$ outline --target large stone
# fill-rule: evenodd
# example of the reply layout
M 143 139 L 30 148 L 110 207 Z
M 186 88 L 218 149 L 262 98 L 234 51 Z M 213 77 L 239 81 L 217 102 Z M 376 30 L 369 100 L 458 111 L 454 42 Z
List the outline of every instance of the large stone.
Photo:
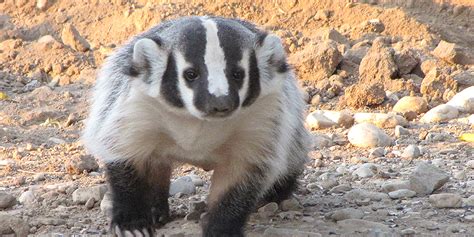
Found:
M 394 114 L 376 113 L 357 113 L 355 114 L 354 115 L 354 119 L 356 123 L 371 123 L 381 128 L 393 128 L 398 125 L 402 126 L 406 126 L 408 122 L 405 118 L 399 115 Z
M 336 30 L 333 28 L 326 28 L 317 32 L 315 38 L 322 41 L 326 41 L 330 40 L 334 41 L 338 43 L 347 45 L 350 44 L 349 40 L 344 36 Z
M 170 196 L 173 196 L 177 194 L 177 193 L 181 193 L 187 195 L 194 194 L 196 189 L 195 185 L 194 184 L 192 181 L 191 177 L 187 176 L 184 176 L 177 179 L 172 182 L 171 183 L 169 192 Z
M 267 229 L 263 232 L 263 237 L 321 237 L 322 235 L 318 233 L 302 231 L 294 229 L 279 228 L 271 227 Z
M 465 65 L 473 63 L 473 60 L 468 57 L 464 49 L 457 45 L 453 43 L 451 43 L 444 41 L 440 41 L 440 42 L 433 52 L 433 56 L 434 55 L 440 58 L 449 63 L 456 64 L 460 64 Z
M 329 214 L 329 218 L 335 221 L 339 221 L 349 219 L 362 219 L 364 216 L 364 212 L 358 209 L 352 208 L 347 208 L 343 209 L 337 210 Z
M 90 155 L 74 154 L 70 159 L 66 161 L 65 167 L 68 173 L 73 174 L 82 174 L 84 171 L 89 172 L 96 171 L 99 167 L 99 166 L 95 159 Z
M 11 233 L 13 236 L 24 237 L 28 236 L 30 227 L 29 226 L 26 222 L 21 219 L 6 213 L 2 212 L 0 212 L 0 233 L 1 235 L 10 236 Z
M 445 122 L 458 117 L 459 113 L 457 108 L 453 106 L 446 104 L 442 104 L 433 108 L 426 113 L 420 120 L 421 122 L 426 123 L 432 123 Z
M 101 201 L 107 191 L 107 186 L 105 185 L 98 185 L 96 186 L 79 188 L 72 193 L 73 202 L 76 204 L 85 204 L 90 198 L 94 198 L 97 202 Z
M 421 154 L 421 152 L 417 145 L 411 144 L 406 147 L 401 155 L 401 157 L 409 159 L 413 159 L 419 157 Z
M 382 84 L 378 83 L 374 84 L 359 83 L 351 86 L 345 89 L 344 94 L 344 98 L 342 103 L 348 106 L 355 108 L 361 108 L 367 106 L 374 106 L 382 104 L 384 102 L 386 94 Z
M 369 191 L 364 189 L 353 189 L 345 194 L 344 197 L 347 200 L 354 201 L 358 200 L 369 199 L 373 201 L 380 201 L 384 199 L 389 199 L 389 198 L 388 194 L 384 193 L 376 192 Z
M 389 197 L 393 199 L 397 199 L 410 198 L 416 196 L 416 192 L 408 189 L 400 189 L 388 193 Z
M 457 82 L 445 71 L 435 67 L 426 75 L 421 84 L 420 91 L 427 100 L 434 101 L 447 101 L 453 97 L 457 91 L 458 87 Z
M 31 190 L 29 190 L 24 192 L 19 196 L 18 201 L 22 204 L 28 206 L 32 205 L 34 204 L 36 200 L 36 196 L 35 193 Z
M 345 219 L 347 220 L 342 220 L 338 222 L 337 221 L 337 225 L 345 231 L 348 231 L 352 233 L 357 233 L 358 235 L 361 233 L 366 233 L 370 231 L 379 231 L 386 232 L 391 231 L 389 227 L 383 224 L 366 220 L 356 219 Z
M 352 126 L 348 133 L 348 138 L 350 143 L 355 146 L 360 147 L 367 147 L 371 148 L 378 147 L 383 147 L 392 145 L 393 141 L 384 131 L 372 124 L 368 123 L 362 123 Z
M 337 43 L 333 41 L 326 41 L 313 45 L 306 46 L 304 50 L 290 57 L 290 62 L 298 67 L 299 71 L 302 73 L 310 73 L 312 76 L 311 80 L 322 80 L 327 78 L 331 76 L 335 71 L 337 66 L 342 60 L 342 56 L 337 47 Z
M 353 171 L 352 175 L 356 177 L 363 178 L 368 178 L 374 176 L 378 171 L 378 166 L 372 163 L 367 163 L 360 165 L 357 169 Z
M 90 49 L 90 45 L 86 40 L 86 39 L 81 36 L 77 30 L 72 24 L 68 23 L 64 25 L 61 35 L 61 40 L 62 38 L 63 43 L 69 46 L 75 50 L 82 52 L 84 52 Z
M 430 194 L 444 185 L 449 180 L 449 176 L 443 171 L 439 168 L 433 165 L 429 164 L 425 162 L 420 162 L 416 167 L 414 171 L 410 174 L 409 178 L 410 184 L 410 189 L 414 191 L 419 195 L 425 195 Z
M 453 78 L 457 83 L 461 90 L 462 89 L 469 87 L 474 86 L 474 69 L 470 69 L 472 70 L 463 71 L 459 73 L 453 75 Z
M 362 60 L 368 52 L 370 48 L 368 44 L 356 44 L 344 54 L 344 59 L 352 62 L 358 64 L 360 64 Z
M 455 95 L 447 104 L 452 106 L 458 109 L 459 111 L 469 113 L 474 113 L 474 86 L 470 86 L 472 87 L 467 88 L 460 92 Z
M 434 194 L 430 195 L 429 200 L 429 201 L 434 207 L 441 208 L 454 208 L 461 207 L 462 205 L 462 198 L 460 195 L 451 193 L 441 193 L 439 194 Z
M 367 54 L 362 60 L 359 67 L 359 79 L 361 83 L 371 84 L 376 83 L 382 83 L 386 81 L 390 81 L 398 76 L 398 69 L 396 64 L 394 60 L 394 51 L 387 47 L 382 40 L 375 41 Z
M 400 75 L 404 75 L 408 74 L 413 71 L 414 68 L 418 65 L 420 61 L 413 50 L 409 49 L 404 49 L 406 50 L 403 50 L 399 53 L 395 54 L 395 62 L 397 65 L 399 72 Z
M 413 111 L 417 114 L 425 113 L 428 109 L 428 105 L 427 101 L 423 97 L 409 96 L 405 96 L 398 101 L 393 108 L 393 111 L 401 113 L 405 113 Z
M 14 206 L 16 203 L 16 198 L 13 196 L 9 194 L 4 192 L 0 192 L 0 210 L 8 208 Z
M 329 119 L 320 111 L 315 111 L 311 113 L 306 117 L 306 123 L 309 127 L 311 129 L 323 129 L 335 126 L 338 124 Z

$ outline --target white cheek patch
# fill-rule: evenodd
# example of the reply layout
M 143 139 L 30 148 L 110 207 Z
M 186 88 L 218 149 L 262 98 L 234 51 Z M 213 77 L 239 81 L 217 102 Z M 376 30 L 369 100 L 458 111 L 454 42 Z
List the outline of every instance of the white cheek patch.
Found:
M 194 105 L 194 91 L 187 86 L 184 78 L 182 72 L 187 68 L 191 67 L 192 65 L 187 62 L 186 61 L 183 55 L 178 51 L 174 53 L 176 61 L 176 66 L 178 81 L 178 89 L 180 93 L 181 97 L 182 100 L 187 110 L 193 115 L 197 117 L 202 117 L 203 115 Z
M 239 63 L 240 67 L 241 67 L 244 69 L 245 73 L 245 77 L 244 77 L 242 86 L 239 91 L 239 97 L 241 106 L 244 103 L 246 96 L 248 93 L 249 88 L 248 88 L 250 76 L 249 74 L 250 68 L 250 50 L 246 49 L 247 50 L 244 50 L 242 54 L 242 58 Z
M 213 20 L 206 18 L 202 18 L 202 24 L 206 30 L 206 43 L 204 59 L 208 70 L 208 89 L 209 93 L 215 96 L 223 96 L 228 95 L 229 91 L 229 87 L 227 79 L 224 70 L 226 68 L 226 64 L 224 52 L 221 46 L 219 41 L 217 24 Z

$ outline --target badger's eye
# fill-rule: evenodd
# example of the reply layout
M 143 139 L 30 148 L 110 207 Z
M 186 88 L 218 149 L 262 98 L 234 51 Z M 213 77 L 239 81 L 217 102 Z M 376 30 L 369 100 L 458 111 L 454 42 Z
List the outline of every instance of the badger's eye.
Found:
M 188 69 L 184 71 L 184 78 L 189 81 L 193 81 L 197 79 L 199 76 L 199 74 L 195 71 L 197 70 L 192 69 Z
M 237 80 L 242 80 L 245 76 L 245 74 L 243 70 L 234 70 L 232 73 L 232 77 Z

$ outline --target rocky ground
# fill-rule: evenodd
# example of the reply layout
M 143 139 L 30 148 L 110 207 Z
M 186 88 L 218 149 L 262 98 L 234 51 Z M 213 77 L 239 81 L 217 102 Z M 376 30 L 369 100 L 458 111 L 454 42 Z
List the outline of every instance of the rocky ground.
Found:
M 329 0 L 307 1 L 267 1 L 215 3 L 150 3 L 146 1 L 116 0 L 69 1 L 63 0 L 0 0 L 0 232 L 1 236 L 106 234 L 110 204 L 102 164 L 86 153 L 79 139 L 87 113 L 90 89 L 94 82 L 96 72 L 107 55 L 131 36 L 163 20 L 186 15 L 218 15 L 248 19 L 281 36 L 302 86 L 308 103 L 307 126 L 313 132 L 314 149 L 310 154 L 311 160 L 300 180 L 300 187 L 292 199 L 279 204 L 270 203 L 252 213 L 246 232 L 250 236 L 474 236 L 474 146 L 465 135 L 474 131 L 474 3 L 469 0 L 438 1 L 434 0 L 406 1 L 385 0 L 355 1 Z M 210 173 L 190 166 L 182 166 L 175 171 L 170 194 L 173 221 L 158 231 L 160 236 L 199 236 L 199 218 L 206 209 L 205 198 L 210 186 Z

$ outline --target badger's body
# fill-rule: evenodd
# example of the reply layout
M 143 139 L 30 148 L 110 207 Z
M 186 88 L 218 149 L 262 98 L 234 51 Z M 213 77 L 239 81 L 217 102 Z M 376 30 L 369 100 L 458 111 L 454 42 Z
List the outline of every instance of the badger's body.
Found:
M 245 221 L 258 201 L 279 201 L 287 199 L 296 186 L 296 178 L 301 173 L 307 156 L 308 136 L 303 124 L 303 102 L 292 71 L 288 68 L 284 51 L 278 37 L 270 35 L 241 20 L 212 17 L 187 17 L 163 23 L 134 38 L 109 58 L 99 74 L 83 139 L 88 150 L 106 162 L 108 177 L 113 196 L 112 229 L 118 236 L 126 231 L 148 234 L 168 217 L 168 195 L 171 170 L 176 164 L 188 163 L 210 170 L 214 170 L 209 198 L 209 210 L 203 229 L 203 236 L 242 236 Z

